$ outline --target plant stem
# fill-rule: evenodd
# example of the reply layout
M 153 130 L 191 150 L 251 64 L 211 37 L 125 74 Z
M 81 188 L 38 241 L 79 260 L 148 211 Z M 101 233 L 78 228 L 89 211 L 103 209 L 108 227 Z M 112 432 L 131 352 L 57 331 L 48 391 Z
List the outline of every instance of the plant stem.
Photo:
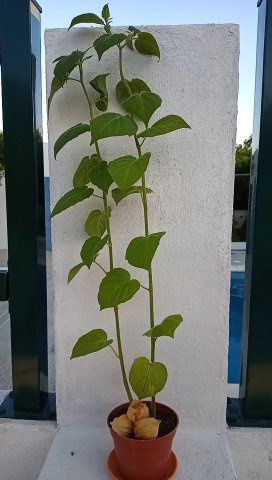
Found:
M 119 316 L 119 312 L 118 307 L 114 307 L 115 323 L 118 348 L 118 355 L 122 376 L 123 382 L 127 395 L 129 402 L 133 400 L 128 381 L 126 371 L 123 352 L 122 345 L 120 327 Z M 103 192 L 103 196 L 104 212 L 106 220 L 106 228 L 108 236 L 108 242 L 109 260 L 110 270 L 114 269 L 113 257 L 112 240 L 111 236 L 110 223 L 108 208 L 107 196 L 105 192 Z M 92 121 L 94 117 L 92 105 L 87 91 L 84 82 L 82 64 L 79 64 L 80 82 L 82 86 L 83 91 L 89 106 L 90 118 Z M 95 142 L 96 151 L 100 161 L 102 160 L 98 142 Z
M 154 295 L 153 280 L 152 267 L 148 270 L 149 292 L 149 308 L 150 324 L 150 328 L 153 328 L 155 324 L 154 303 Z M 147 199 L 145 174 L 143 174 L 142 179 L 142 198 L 144 217 L 144 228 L 146 238 L 149 234 L 148 207 Z M 119 66 L 120 76 L 130 96 L 133 94 L 124 76 L 123 68 L 123 64 L 122 47 L 119 46 Z M 152 364 L 155 361 L 155 348 L 156 342 L 155 338 L 151 338 L 151 351 L 150 356 Z M 156 409 L 155 396 L 153 396 L 151 400 L 151 416 L 156 417 Z M 134 139 L 139 157 L 142 156 L 141 145 L 136 135 L 134 135 Z
M 119 356 L 115 349 L 112 345 L 109 345 L 111 349 L 117 358 L 119 359 Z
M 93 262 L 106 274 L 107 274 L 107 271 L 103 268 L 101 264 L 100 264 L 96 261 Z
M 127 378 L 124 360 L 123 352 L 122 347 L 120 327 L 119 316 L 119 310 L 117 306 L 114 309 L 115 318 L 116 330 L 118 349 L 118 353 L 123 381 L 128 398 L 130 402 L 133 400 L 130 390 L 129 384 Z M 109 215 L 108 212 L 108 207 L 107 196 L 104 192 L 103 195 L 104 210 L 106 221 L 106 227 L 107 233 L 109 237 L 108 244 L 109 253 L 110 269 L 111 271 L 114 267 L 113 258 L 113 253 L 111 235 Z

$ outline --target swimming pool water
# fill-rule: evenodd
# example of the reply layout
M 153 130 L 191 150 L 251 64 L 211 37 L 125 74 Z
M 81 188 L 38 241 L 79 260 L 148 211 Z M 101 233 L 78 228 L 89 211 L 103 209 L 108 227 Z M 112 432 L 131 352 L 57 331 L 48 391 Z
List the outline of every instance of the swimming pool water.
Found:
M 244 278 L 245 276 L 244 272 L 233 272 L 231 274 L 230 301 L 229 324 L 229 341 L 228 364 L 228 383 L 240 383 L 241 358 L 242 342 L 242 332 L 243 312 L 244 290 Z

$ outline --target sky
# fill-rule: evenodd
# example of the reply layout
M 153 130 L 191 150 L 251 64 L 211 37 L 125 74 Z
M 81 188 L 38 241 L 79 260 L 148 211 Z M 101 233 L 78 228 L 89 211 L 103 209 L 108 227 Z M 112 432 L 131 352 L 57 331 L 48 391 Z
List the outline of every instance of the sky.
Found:
M 213 23 L 236 23 L 240 25 L 241 46 L 240 59 L 239 106 L 237 134 L 237 143 L 242 143 L 252 132 L 255 73 L 256 40 L 257 28 L 257 0 L 134 0 L 77 0 L 39 0 L 40 5 L 43 9 L 42 20 L 42 29 L 68 27 L 72 18 L 81 13 L 91 12 L 99 14 L 104 4 L 109 1 L 113 25 L 180 24 Z M 46 141 L 46 110 L 44 97 L 44 133 Z M 44 75 L 44 53 L 43 55 L 43 77 Z M 45 98 L 45 81 L 43 94 Z M 0 128 L 1 124 L 1 110 L 0 112 Z M 44 47 L 42 42 L 42 52 Z

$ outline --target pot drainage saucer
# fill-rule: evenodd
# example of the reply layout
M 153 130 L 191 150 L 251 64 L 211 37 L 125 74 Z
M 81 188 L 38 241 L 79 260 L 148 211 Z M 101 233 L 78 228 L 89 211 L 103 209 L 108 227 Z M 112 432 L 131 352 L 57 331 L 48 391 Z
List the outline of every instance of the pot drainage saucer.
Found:
M 113 449 L 108 458 L 108 467 L 110 475 L 113 480 L 125 480 L 120 474 L 117 461 L 115 450 L 114 451 Z M 176 473 L 178 466 L 178 462 L 176 456 L 172 450 L 170 457 L 167 469 L 167 473 L 164 480 L 169 480 L 173 479 Z

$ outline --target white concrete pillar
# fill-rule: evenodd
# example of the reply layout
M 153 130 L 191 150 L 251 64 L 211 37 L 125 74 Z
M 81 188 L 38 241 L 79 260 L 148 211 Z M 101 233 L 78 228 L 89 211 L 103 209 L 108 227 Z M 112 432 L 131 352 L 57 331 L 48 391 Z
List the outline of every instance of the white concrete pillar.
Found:
M 163 100 L 162 106 L 155 114 L 155 119 L 170 113 L 180 114 L 191 126 L 191 130 L 181 131 L 146 141 L 145 145 L 152 153 L 147 183 L 154 193 L 149 196 L 151 232 L 166 230 L 167 234 L 161 242 L 154 264 L 156 321 L 160 321 L 167 315 L 180 312 L 184 318 L 184 323 L 177 331 L 175 340 L 165 339 L 158 343 L 157 358 L 167 365 L 169 373 L 167 387 L 158 399 L 176 409 L 180 414 L 183 428 L 223 432 L 225 427 L 228 335 L 228 318 L 231 229 L 238 81 L 239 32 L 236 25 L 191 25 L 187 26 L 153 26 L 148 28 L 156 37 L 161 48 L 162 56 L 160 63 L 151 58 L 126 52 L 125 57 L 126 78 L 141 77 Z M 66 283 L 69 269 L 80 261 L 80 249 L 85 238 L 82 225 L 90 210 L 98 207 L 100 200 L 92 198 L 53 219 L 53 267 L 58 421 L 60 425 L 101 425 L 109 409 L 125 400 L 118 365 L 110 349 L 73 361 L 69 360 L 72 347 L 79 336 L 94 328 L 105 328 L 110 335 L 115 335 L 112 310 L 99 311 L 97 293 L 102 274 L 93 266 L 90 271 L 83 270 L 68 287 Z M 85 135 L 66 146 L 55 161 L 53 157 L 54 142 L 62 132 L 77 123 L 87 121 L 88 113 L 79 84 L 70 82 L 56 96 L 52 106 L 49 124 L 49 151 L 52 205 L 71 187 L 73 174 L 82 157 L 88 153 L 89 136 Z M 130 197 L 113 209 L 112 218 L 113 239 L 116 265 L 129 269 L 135 277 L 145 281 L 145 273 L 130 267 L 124 259 L 125 249 L 131 239 L 143 233 L 142 207 L 138 198 Z M 129 302 L 120 307 L 121 324 L 125 347 L 126 362 L 128 367 L 135 357 L 149 352 L 149 341 L 141 335 L 148 329 L 148 308 L 146 292 L 141 291 Z M 86 49 L 98 35 L 99 30 L 82 28 L 69 31 L 63 29 L 47 30 L 46 37 L 47 81 L 49 86 L 52 76 L 54 59 L 75 49 Z M 109 83 L 111 98 L 118 79 L 117 50 L 112 48 L 99 63 L 93 58 L 87 63 L 86 80 L 90 80 L 98 74 L 111 72 Z M 136 153 L 132 139 L 108 139 L 101 142 L 102 154 L 108 161 L 128 152 Z M 108 111 L 120 110 L 113 98 Z M 106 251 L 101 256 L 101 263 L 106 262 Z

